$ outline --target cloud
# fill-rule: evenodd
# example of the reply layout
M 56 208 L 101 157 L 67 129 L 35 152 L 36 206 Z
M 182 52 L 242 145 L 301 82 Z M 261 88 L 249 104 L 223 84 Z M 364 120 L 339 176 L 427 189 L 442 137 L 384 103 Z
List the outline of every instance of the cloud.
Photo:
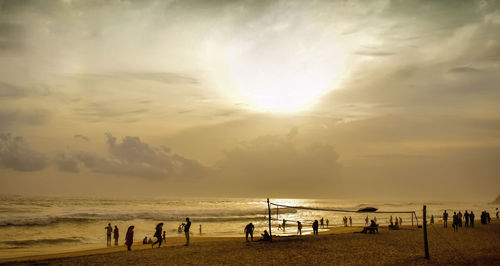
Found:
M 75 173 L 79 172 L 78 166 L 78 162 L 75 158 L 69 157 L 68 157 L 64 154 L 60 154 L 56 160 L 55 161 L 55 162 L 58 167 L 59 171 L 67 172 L 71 172 Z
M 0 99 L 5 98 L 18 98 L 26 96 L 28 93 L 26 89 L 22 87 L 18 86 L 8 83 L 0 81 Z
M 468 67 L 454 67 L 449 70 L 449 72 L 458 73 L 473 73 L 480 72 L 482 71 L 476 68 Z
M 0 133 L 0 167 L 11 169 L 17 171 L 35 171 L 44 169 L 48 164 L 47 160 L 44 155 L 43 155 L 31 150 L 29 146 L 25 143 L 23 138 L 18 136 L 14 137 L 9 133 Z
M 12 124 L 18 124 L 37 125 L 41 125 L 46 123 L 50 115 L 50 113 L 46 110 L 27 110 L 29 111 L 19 110 L 14 111 L 8 110 L 0 110 L 0 129 L 5 129 L 3 128 Z
M 78 139 L 86 141 L 90 141 L 90 139 L 86 136 L 80 134 L 76 134 L 75 136 L 74 134 L 74 139 Z
M 179 179 L 186 178 L 190 179 L 204 177 L 207 173 L 208 169 L 197 161 L 182 156 L 177 154 L 172 154 L 169 148 L 161 146 L 157 147 L 153 147 L 148 144 L 141 141 L 139 137 L 127 136 L 123 138 L 121 144 L 115 137 L 108 133 L 107 140 L 108 156 L 104 157 L 85 152 L 78 153 L 75 158 L 82 162 L 84 166 L 96 172 L 101 173 L 148 178 L 170 178 Z

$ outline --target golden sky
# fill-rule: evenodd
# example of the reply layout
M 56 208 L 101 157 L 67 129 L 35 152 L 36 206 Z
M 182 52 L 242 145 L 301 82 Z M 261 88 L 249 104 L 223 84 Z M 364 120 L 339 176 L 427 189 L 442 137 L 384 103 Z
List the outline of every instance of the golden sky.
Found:
M 147 1 L 16 1 L 0 0 L 0 194 L 89 195 L 222 196 L 338 198 L 490 200 L 500 193 L 500 2 L 494 1 L 226 1 L 219 0 Z

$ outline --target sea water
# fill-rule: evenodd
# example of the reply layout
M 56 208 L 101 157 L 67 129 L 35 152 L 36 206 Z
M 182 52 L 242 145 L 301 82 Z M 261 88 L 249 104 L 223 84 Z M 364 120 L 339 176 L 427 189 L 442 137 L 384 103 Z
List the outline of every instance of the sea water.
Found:
M 167 238 L 183 236 L 183 232 L 178 232 L 178 228 L 188 216 L 192 222 L 191 231 L 192 237 L 201 236 L 219 237 L 226 236 L 243 236 L 244 226 L 251 221 L 256 227 L 255 236 L 259 236 L 268 226 L 268 207 L 266 199 L 260 198 L 187 198 L 183 199 L 163 198 L 105 198 L 83 197 L 43 197 L 1 196 L 0 201 L 0 258 L 35 255 L 106 246 L 106 227 L 108 223 L 119 228 L 120 234 L 119 244 L 123 245 L 127 228 L 131 225 L 135 226 L 134 242 L 140 243 L 144 237 L 152 238 L 157 223 L 163 222 Z M 330 227 L 343 226 L 342 217 L 352 217 L 353 225 L 364 225 L 366 216 L 370 219 L 377 217 L 377 222 L 381 224 L 388 223 L 390 215 L 401 217 L 404 225 L 412 225 L 412 214 L 391 214 L 336 212 L 270 207 L 274 235 L 288 235 L 297 233 L 296 220 L 303 223 L 303 234 L 310 234 L 312 221 L 328 218 Z M 356 210 L 368 206 L 377 208 L 381 211 L 416 211 L 421 225 L 422 207 L 423 203 L 409 202 L 366 202 L 342 200 L 308 199 L 271 199 L 271 202 L 292 206 L 298 206 L 318 208 L 331 208 L 345 210 Z M 493 215 L 493 206 L 486 203 L 455 203 L 429 202 L 428 207 L 428 215 L 434 215 L 436 222 L 441 220 L 441 215 L 446 208 L 452 214 L 454 210 L 473 210 L 478 218 L 482 210 L 488 210 Z M 278 230 L 277 227 L 283 219 L 287 220 L 286 230 Z

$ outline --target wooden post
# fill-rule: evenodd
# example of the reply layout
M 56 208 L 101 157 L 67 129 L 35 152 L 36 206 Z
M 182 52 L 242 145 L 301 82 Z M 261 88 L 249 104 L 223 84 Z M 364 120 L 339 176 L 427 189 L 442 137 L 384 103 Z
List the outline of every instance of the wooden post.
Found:
M 426 259 L 429 259 L 428 240 L 427 235 L 427 228 L 426 211 L 426 205 L 423 205 L 423 225 L 424 237 L 424 241 L 425 255 Z
M 414 221 L 413 217 L 414 213 L 412 211 L 411 216 L 412 228 L 414 225 Z
M 269 227 L 269 234 L 271 239 L 270 240 L 272 243 L 272 236 L 271 227 L 272 229 L 271 222 L 271 211 L 269 198 L 267 198 L 268 208 L 268 215 L 269 221 L 268 219 Z

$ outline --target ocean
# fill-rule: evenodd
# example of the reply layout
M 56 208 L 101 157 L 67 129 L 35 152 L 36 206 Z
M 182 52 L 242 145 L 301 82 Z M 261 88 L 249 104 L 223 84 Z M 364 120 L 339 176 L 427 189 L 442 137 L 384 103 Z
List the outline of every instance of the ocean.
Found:
M 243 236 L 244 226 L 251 221 L 255 225 L 257 237 L 268 227 L 268 211 L 266 199 L 262 198 L 188 198 L 184 199 L 162 198 L 111 198 L 77 197 L 44 197 L 0 196 L 0 258 L 43 254 L 102 247 L 106 246 L 105 226 L 110 222 L 113 227 L 117 225 L 120 231 L 119 245 L 123 245 L 126 229 L 131 225 L 135 226 L 135 242 L 141 242 L 144 237 L 152 237 L 157 223 L 163 222 L 167 238 L 183 236 L 177 229 L 187 216 L 192 222 L 191 232 L 193 237 L 200 236 L 222 237 L 227 236 Z M 379 224 L 387 224 L 391 214 L 331 212 L 288 208 L 280 208 L 272 207 L 273 234 L 283 235 L 296 234 L 296 220 L 303 222 L 303 234 L 310 234 L 312 230 L 310 225 L 314 219 L 328 219 L 330 226 L 343 226 L 342 216 L 352 217 L 353 225 L 364 225 L 367 214 L 371 220 L 376 216 Z M 416 211 L 420 224 L 422 220 L 422 203 L 414 202 L 366 202 L 342 200 L 308 199 L 271 199 L 272 202 L 292 206 L 304 206 L 318 208 L 332 208 L 346 210 L 356 210 L 369 206 L 377 208 L 381 211 Z M 441 220 L 441 214 L 446 208 L 451 214 L 455 210 L 473 210 L 477 220 L 482 210 L 487 210 L 494 216 L 494 206 L 483 203 L 445 202 L 427 202 L 429 217 L 434 214 L 436 222 Z M 393 214 L 403 219 L 403 225 L 411 224 L 411 214 Z M 286 231 L 276 229 L 283 219 L 289 221 Z

